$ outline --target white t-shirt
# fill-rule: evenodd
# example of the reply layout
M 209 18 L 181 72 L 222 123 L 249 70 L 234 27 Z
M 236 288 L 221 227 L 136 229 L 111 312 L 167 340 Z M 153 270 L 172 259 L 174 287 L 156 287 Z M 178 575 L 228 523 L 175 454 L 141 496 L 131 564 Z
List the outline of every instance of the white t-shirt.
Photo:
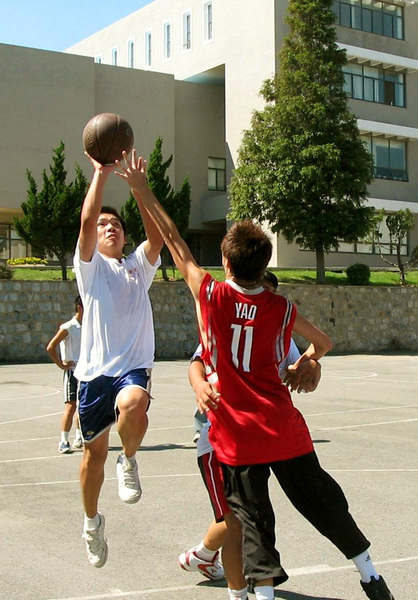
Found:
M 62 362 L 68 363 L 71 362 L 77 363 L 80 352 L 81 330 L 81 325 L 75 316 L 74 317 L 60 326 L 60 329 L 66 330 L 68 334 L 66 338 L 60 343 L 60 354 Z
M 106 257 L 98 252 L 96 248 L 90 262 L 81 262 L 78 243 L 73 261 L 79 291 L 83 304 L 83 320 L 80 356 L 74 376 L 81 381 L 90 381 L 101 375 L 117 377 L 137 368 L 152 368 L 154 359 L 154 332 L 152 311 L 148 292 L 157 269 L 160 264 L 159 258 L 154 266 L 150 264 L 146 256 L 143 243 L 127 257 L 120 260 Z

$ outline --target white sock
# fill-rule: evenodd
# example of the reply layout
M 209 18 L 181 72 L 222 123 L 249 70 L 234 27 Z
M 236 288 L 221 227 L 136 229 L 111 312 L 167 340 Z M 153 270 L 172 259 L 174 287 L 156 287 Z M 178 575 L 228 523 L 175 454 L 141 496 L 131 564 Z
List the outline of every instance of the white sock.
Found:
M 100 517 L 98 513 L 97 513 L 95 517 L 91 518 L 90 518 L 85 515 L 84 518 L 84 529 L 87 531 L 95 530 L 99 528 L 100 522 Z
M 69 439 L 69 432 L 67 431 L 61 431 L 61 443 L 68 443 Z
M 248 595 L 247 587 L 244 588 L 240 590 L 235 590 L 228 588 L 228 591 L 230 600 L 247 600 L 248 596 L 247 593 Z
M 75 431 L 75 440 L 82 440 L 81 430 L 77 428 Z
M 367 550 L 366 551 L 352 559 L 359 572 L 361 576 L 361 580 L 365 583 L 369 583 L 371 581 L 371 577 L 374 577 L 376 580 L 380 578 L 376 571 L 369 554 Z
M 202 541 L 196 548 L 195 552 L 199 558 L 210 561 L 212 560 L 217 550 L 213 551 L 212 551 L 205 547 L 205 546 Z
M 266 585 L 262 586 L 255 586 L 254 589 L 256 600 L 274 600 L 274 590 L 273 586 L 269 586 Z

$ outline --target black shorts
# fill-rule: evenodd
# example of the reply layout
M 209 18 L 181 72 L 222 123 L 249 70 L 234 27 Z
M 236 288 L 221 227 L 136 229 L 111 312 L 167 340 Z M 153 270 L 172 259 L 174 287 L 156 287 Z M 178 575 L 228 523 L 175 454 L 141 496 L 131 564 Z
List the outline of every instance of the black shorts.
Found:
M 63 375 L 64 403 L 72 402 L 76 402 L 77 398 L 78 382 L 74 375 L 74 370 L 64 370 Z
M 337 546 L 344 555 L 349 559 L 361 554 L 371 545 L 357 526 L 348 509 L 348 503 L 342 490 L 338 484 L 320 465 L 315 451 L 293 459 L 266 464 L 239 466 L 222 465 L 226 496 L 231 509 L 236 513 L 242 523 L 243 533 L 243 560 L 245 577 L 253 586 L 255 581 L 272 577 L 276 586 L 288 579 L 280 564 L 280 555 L 275 546 L 275 516 L 269 497 L 268 480 L 272 471 L 286 495 L 298 511 L 321 533 Z

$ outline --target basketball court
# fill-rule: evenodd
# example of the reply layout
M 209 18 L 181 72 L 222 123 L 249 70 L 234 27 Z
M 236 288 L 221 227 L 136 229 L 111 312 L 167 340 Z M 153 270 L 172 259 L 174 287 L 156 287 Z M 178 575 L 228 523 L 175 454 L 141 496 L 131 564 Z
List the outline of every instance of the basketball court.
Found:
M 144 495 L 137 505 L 125 505 L 118 499 L 115 464 L 120 447 L 118 436 L 113 430 L 99 508 L 106 515 L 106 534 L 109 544 L 109 560 L 102 570 L 89 565 L 81 535 L 82 511 L 77 472 L 82 452 L 60 455 L 57 450 L 62 409 L 62 374 L 54 364 L 0 365 L 0 544 L 1 574 L 0 598 L 6 600 L 158 600 L 228 600 L 224 582 L 214 584 L 195 573 L 184 572 L 177 564 L 177 554 L 200 542 L 213 516 L 197 466 L 193 432 L 194 396 L 187 379 L 187 361 L 158 361 L 153 374 L 153 401 L 149 412 L 150 427 L 137 457 Z M 316 393 L 295 395 L 294 400 L 308 422 L 322 466 L 336 478 L 346 493 L 353 516 L 372 543 L 371 555 L 397 600 L 418 600 L 418 355 L 351 355 L 324 357 L 321 383 Z M 298 514 L 272 480 L 271 488 L 277 519 L 277 545 L 290 580 L 276 589 L 276 598 L 288 600 L 364 600 L 356 568 Z

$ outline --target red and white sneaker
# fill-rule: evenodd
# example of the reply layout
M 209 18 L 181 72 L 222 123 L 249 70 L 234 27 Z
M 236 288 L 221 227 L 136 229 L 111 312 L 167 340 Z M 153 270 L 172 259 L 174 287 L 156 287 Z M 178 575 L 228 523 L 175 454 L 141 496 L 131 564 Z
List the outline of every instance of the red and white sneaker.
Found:
M 224 578 L 224 570 L 219 558 L 219 551 L 217 551 L 211 561 L 204 560 L 198 557 L 196 553 L 196 547 L 194 547 L 180 555 L 178 559 L 179 564 L 184 570 L 192 572 L 199 572 L 204 576 L 212 580 L 219 580 Z

